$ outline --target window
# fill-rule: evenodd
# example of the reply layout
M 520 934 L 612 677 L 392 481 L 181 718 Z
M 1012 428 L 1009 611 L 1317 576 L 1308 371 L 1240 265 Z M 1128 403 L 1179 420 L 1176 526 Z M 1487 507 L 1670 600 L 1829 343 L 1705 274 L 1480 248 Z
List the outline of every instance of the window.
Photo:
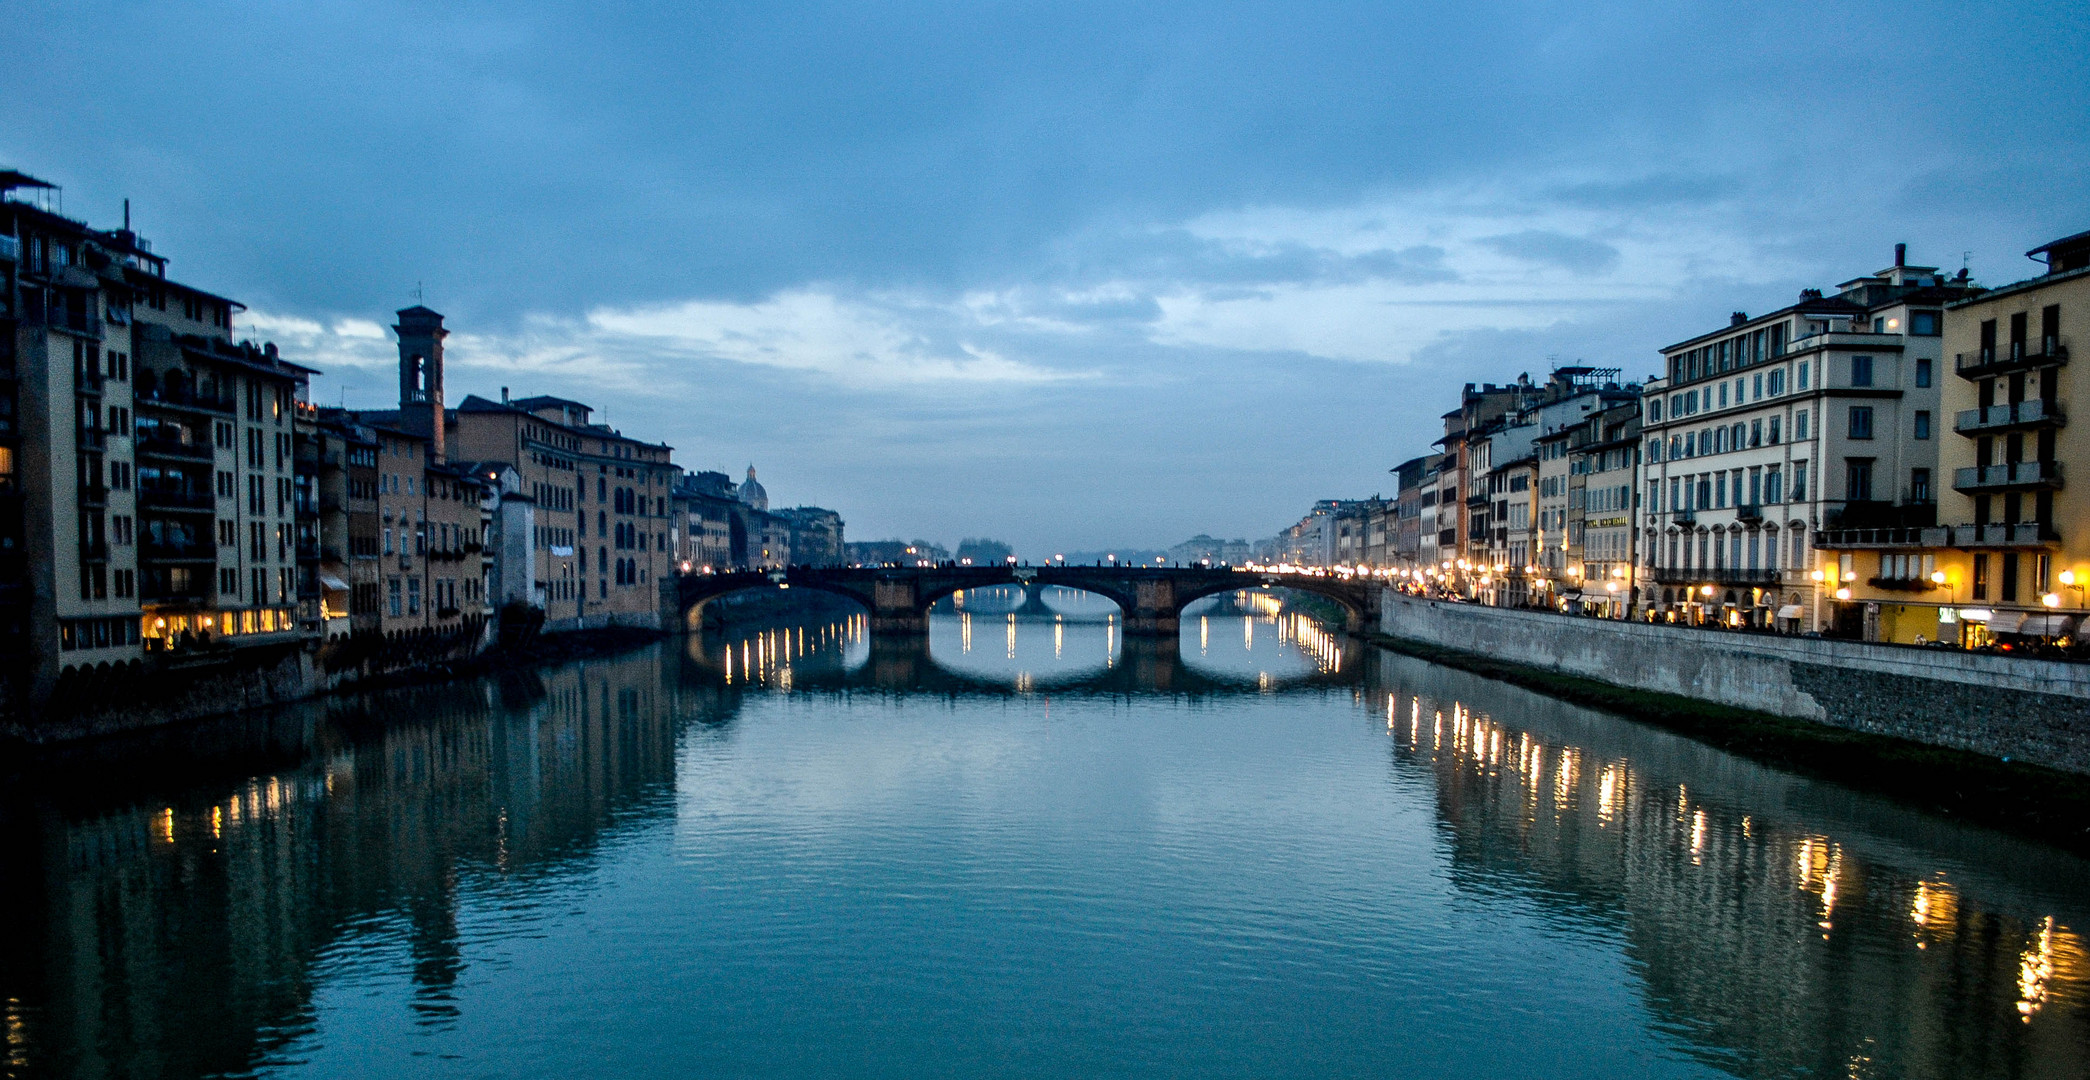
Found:
M 1808 361 L 1802 361 L 1798 364 L 1796 376 L 1796 388 L 1802 390 L 1808 389 L 1810 384 L 1810 365 Z
M 1918 440 L 1927 440 L 1931 438 L 1931 412 L 1927 410 L 1917 410 L 1914 415 L 1914 438 Z
M 1653 422 L 1659 422 L 1662 418 L 1663 401 L 1658 397 L 1656 398 L 1651 398 L 1648 403 L 1649 420 Z
M 1796 412 L 1794 426 L 1794 439 L 1805 441 L 1808 437 L 1808 422 L 1809 418 L 1807 410 L 1803 409 Z
M 1850 458 L 1846 460 L 1846 482 L 1845 499 L 1851 501 L 1871 501 L 1873 497 L 1872 492 L 1872 477 L 1873 463 L 1872 459 Z
M 1853 440 L 1869 440 L 1873 438 L 1873 408 L 1869 406 L 1849 406 L 1849 424 L 1848 437 Z
M 2020 557 L 2016 552 L 2002 554 L 1999 578 L 1999 599 L 2004 602 L 2015 602 L 2019 596 Z
M 1781 417 L 1773 414 L 1767 421 L 1766 445 L 1776 445 L 1780 442 L 1781 424 Z
M 401 580 L 395 576 L 387 581 L 388 603 L 388 612 L 393 617 L 398 617 L 402 615 L 402 587 Z
M 1972 598 L 1976 600 L 1984 600 L 1988 597 L 1990 581 L 1990 555 L 1986 553 L 1976 553 L 1973 557 L 1973 567 L 1971 591 Z
M 1930 357 L 1920 357 L 1916 359 L 1914 376 L 1915 384 L 1918 388 L 1927 388 L 1931 386 L 1933 377 L 1932 371 L 1933 363 Z
M 407 615 L 416 615 L 420 614 L 421 602 L 422 582 L 419 578 L 406 579 L 407 597 Z
M 1850 385 L 1854 387 L 1869 387 L 1873 385 L 1873 356 L 1852 356 L 1850 360 L 1851 368 L 1851 374 Z
M 1807 500 L 1807 461 L 1795 461 L 1792 467 L 1791 492 L 1791 502 L 1803 502 Z M 1796 565 L 1800 561 L 1796 555 L 1795 560 Z
M 1941 313 L 1936 311 L 1913 311 L 1910 316 L 1910 334 L 1920 336 L 1937 336 L 1941 334 Z
M 1728 404 L 1728 387 L 1727 383 L 1723 381 L 1718 386 L 1718 406 L 1725 408 Z
M 1931 489 L 1931 471 L 1927 468 L 1916 468 L 1911 471 L 1911 501 L 1918 503 L 1927 503 L 1933 501 L 1933 497 Z
M 1764 477 L 1764 502 L 1774 504 L 1782 502 L 1782 475 L 1781 466 L 1777 465 L 1766 466 Z

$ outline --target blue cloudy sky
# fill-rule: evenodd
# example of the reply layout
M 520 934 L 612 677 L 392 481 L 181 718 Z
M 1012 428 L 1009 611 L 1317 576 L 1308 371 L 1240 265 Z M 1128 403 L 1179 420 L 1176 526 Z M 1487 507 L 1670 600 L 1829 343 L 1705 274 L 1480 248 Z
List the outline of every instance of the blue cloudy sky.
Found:
M 393 386 L 383 326 L 419 282 L 454 329 L 449 393 L 550 392 L 595 402 L 617 427 L 669 440 L 689 467 L 759 468 L 774 498 L 841 509 L 854 537 L 1000 535 L 1028 553 L 1275 532 L 1317 498 L 1391 491 L 1386 468 L 1425 448 L 1459 387 L 1578 360 L 1648 374 L 1660 345 L 1890 263 L 1892 245 L 1994 284 L 2026 276 L 2033 244 L 2090 226 L 2090 11 L 2078 4 L 1898 3 L 1025 4 L 142 3 L 13 3 L 0 33 L 13 90 L 0 96 L 0 162 L 64 184 L 66 212 L 111 225 L 124 197 L 177 276 L 249 303 L 243 327 L 325 370 L 314 399 L 380 406 Z

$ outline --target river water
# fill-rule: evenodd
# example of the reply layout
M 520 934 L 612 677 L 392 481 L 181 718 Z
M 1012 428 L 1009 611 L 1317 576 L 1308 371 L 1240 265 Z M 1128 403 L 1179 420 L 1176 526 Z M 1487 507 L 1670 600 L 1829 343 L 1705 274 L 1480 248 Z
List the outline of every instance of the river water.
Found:
M 1189 616 L 1173 648 L 1121 637 L 1109 606 L 1066 592 L 1019 613 L 1020 594 L 977 592 L 935 616 L 926 645 L 871 643 L 856 615 L 737 625 L 602 662 L 324 703 L 40 759 L 13 784 L 0 851 L 8 1076 L 1541 1077 L 2081 1077 L 2090 1074 L 2090 867 L 2075 857 L 1764 767 L 1611 715 L 1345 641 L 1266 600 L 1230 598 Z

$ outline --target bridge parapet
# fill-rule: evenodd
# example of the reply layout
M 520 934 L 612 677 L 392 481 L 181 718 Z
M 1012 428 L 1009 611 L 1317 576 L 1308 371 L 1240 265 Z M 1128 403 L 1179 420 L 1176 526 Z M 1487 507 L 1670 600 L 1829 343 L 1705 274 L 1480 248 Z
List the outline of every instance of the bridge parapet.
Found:
M 1007 585 L 1023 586 L 1031 602 L 1044 586 L 1059 586 L 1103 595 L 1120 607 L 1123 632 L 1130 636 L 1171 638 L 1179 632 L 1182 609 L 1198 599 L 1225 592 L 1269 586 L 1310 592 L 1333 599 L 1345 609 L 1345 630 L 1355 634 L 1376 625 L 1381 585 L 1367 580 L 1200 567 L 944 566 L 934 567 L 794 567 L 787 570 L 681 576 L 672 588 L 686 627 L 709 600 L 740 591 L 785 587 L 811 588 L 847 596 L 866 609 L 873 634 L 919 636 L 927 633 L 929 611 L 938 600 L 962 590 Z

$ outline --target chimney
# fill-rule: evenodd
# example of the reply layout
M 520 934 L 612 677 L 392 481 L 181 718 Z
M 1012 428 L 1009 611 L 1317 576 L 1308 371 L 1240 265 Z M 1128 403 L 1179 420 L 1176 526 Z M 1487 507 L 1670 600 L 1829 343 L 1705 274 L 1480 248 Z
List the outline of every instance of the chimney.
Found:
M 1742 311 L 1735 311 L 1731 313 L 1730 326 L 1737 326 L 1749 321 L 1746 313 Z
M 508 404 L 510 399 L 509 389 L 506 385 L 501 388 L 501 400 L 504 405 Z
M 1906 251 L 1907 247 L 1906 243 L 1897 243 L 1895 246 L 1895 257 L 1894 266 L 1898 268 L 1906 266 Z
M 445 461 L 445 418 L 443 380 L 443 342 L 448 333 L 443 324 L 443 316 L 422 305 L 398 311 L 398 322 L 393 328 L 399 339 L 400 367 L 400 425 L 406 431 L 427 436 L 430 440 L 431 460 L 438 463 Z

